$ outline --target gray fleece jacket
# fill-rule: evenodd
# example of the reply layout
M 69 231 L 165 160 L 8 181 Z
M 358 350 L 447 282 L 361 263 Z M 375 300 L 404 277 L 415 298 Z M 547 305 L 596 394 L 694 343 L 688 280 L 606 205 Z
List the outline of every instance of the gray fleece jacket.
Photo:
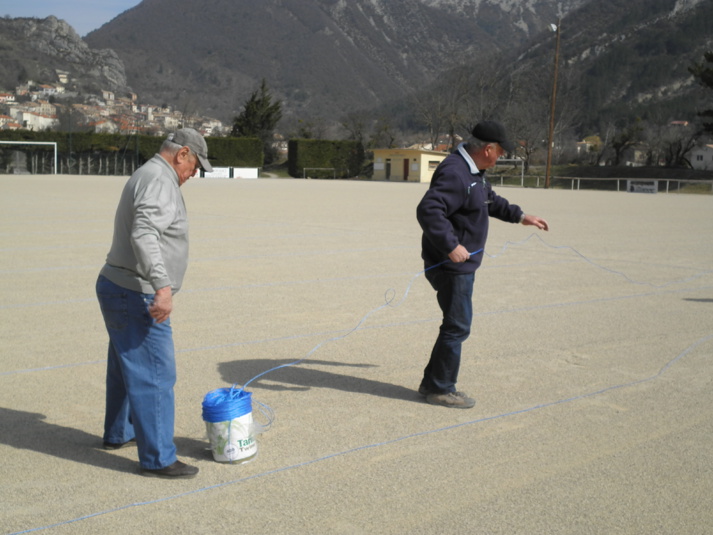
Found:
M 188 256 L 188 223 L 187 214 L 176 171 L 160 155 L 156 155 L 133 174 L 124 187 L 115 216 L 113 241 L 101 274 L 116 284 L 134 291 L 153 294 L 157 290 L 170 285 L 174 294 L 180 289 L 187 266 Z

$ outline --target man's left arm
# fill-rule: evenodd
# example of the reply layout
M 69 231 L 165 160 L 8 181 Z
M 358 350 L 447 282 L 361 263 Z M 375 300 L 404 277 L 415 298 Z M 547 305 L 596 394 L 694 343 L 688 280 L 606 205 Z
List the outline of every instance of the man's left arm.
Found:
M 520 223 L 527 226 L 534 226 L 541 230 L 548 231 L 549 227 L 547 221 L 537 216 L 526 214 L 523 212 Z
M 526 214 L 518 205 L 510 204 L 508 200 L 496 194 L 490 189 L 489 196 L 489 215 L 507 222 L 517 223 L 518 222 L 524 225 L 537 227 L 538 229 L 548 231 L 549 227 L 547 221 L 537 216 Z

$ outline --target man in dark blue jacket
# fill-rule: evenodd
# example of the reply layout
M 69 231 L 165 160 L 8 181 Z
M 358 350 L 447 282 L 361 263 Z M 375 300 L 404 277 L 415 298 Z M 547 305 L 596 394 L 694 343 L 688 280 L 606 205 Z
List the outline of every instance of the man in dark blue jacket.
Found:
M 472 321 L 472 298 L 474 275 L 481 262 L 488 232 L 489 218 L 494 217 L 507 222 L 531 225 L 543 230 L 549 230 L 545 219 L 523 213 L 520 207 L 495 194 L 485 177 L 485 170 L 494 166 L 498 158 L 507 152 L 513 152 L 515 147 L 507 138 L 504 126 L 496 121 L 482 121 L 474 127 L 471 141 L 462 144 L 440 164 L 434 173 L 430 187 L 417 207 L 417 219 L 423 230 L 422 253 L 426 269 L 425 276 L 437 293 L 437 299 L 443 314 L 443 321 L 419 390 L 428 403 L 455 408 L 472 408 L 476 402 L 464 393 L 456 390 L 462 343 L 469 337 Z

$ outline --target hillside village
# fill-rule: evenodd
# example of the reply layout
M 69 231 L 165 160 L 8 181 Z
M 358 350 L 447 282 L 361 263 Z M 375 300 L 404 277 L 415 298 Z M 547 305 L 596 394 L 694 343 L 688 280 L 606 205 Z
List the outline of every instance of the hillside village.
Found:
M 137 94 L 116 95 L 113 91 L 104 90 L 100 95 L 80 95 L 66 89 L 69 82 L 68 72 L 57 71 L 57 81 L 52 83 L 38 83 L 31 81 L 18 85 L 13 91 L 0 91 L 0 130 L 13 130 L 24 129 L 36 131 L 73 129 L 105 133 L 161 135 L 182 127 L 193 127 L 208 136 L 226 135 L 230 129 L 219 120 L 184 113 L 167 105 L 141 104 Z
M 182 127 L 194 128 L 206 136 L 224 136 L 230 133 L 231 125 L 225 125 L 220 120 L 186 113 L 170 106 L 140 103 L 137 93 L 118 95 L 111 91 L 103 90 L 100 95 L 87 95 L 68 90 L 70 81 L 68 73 L 58 70 L 56 83 L 38 83 L 31 81 L 18 85 L 13 91 L 0 91 L 0 130 L 20 130 L 43 131 L 48 130 L 77 131 L 129 135 L 137 134 L 161 136 Z M 688 160 L 694 170 L 713 170 L 713 144 L 699 143 L 688 150 Z M 646 165 L 650 148 L 641 143 L 633 146 L 626 152 L 623 165 L 636 167 Z M 594 136 L 575 143 L 572 149 L 581 160 L 585 154 L 595 150 L 602 143 L 598 136 Z M 429 151 L 448 151 L 448 144 L 444 143 L 435 147 L 430 142 L 420 142 L 406 148 Z M 275 145 L 279 153 L 286 155 L 286 141 L 277 133 Z M 674 121 L 669 126 L 674 129 L 689 126 L 687 121 Z

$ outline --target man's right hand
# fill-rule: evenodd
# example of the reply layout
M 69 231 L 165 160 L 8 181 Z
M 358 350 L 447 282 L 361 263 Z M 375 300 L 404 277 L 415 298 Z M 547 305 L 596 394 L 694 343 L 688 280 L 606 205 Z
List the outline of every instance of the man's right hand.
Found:
M 459 244 L 452 252 L 448 254 L 450 260 L 455 263 L 460 263 L 464 262 L 468 260 L 470 256 L 470 254 L 465 247 Z
M 167 286 L 156 291 L 152 305 L 149 308 L 150 315 L 154 318 L 157 323 L 162 323 L 168 319 L 172 310 L 172 294 L 171 287 Z

